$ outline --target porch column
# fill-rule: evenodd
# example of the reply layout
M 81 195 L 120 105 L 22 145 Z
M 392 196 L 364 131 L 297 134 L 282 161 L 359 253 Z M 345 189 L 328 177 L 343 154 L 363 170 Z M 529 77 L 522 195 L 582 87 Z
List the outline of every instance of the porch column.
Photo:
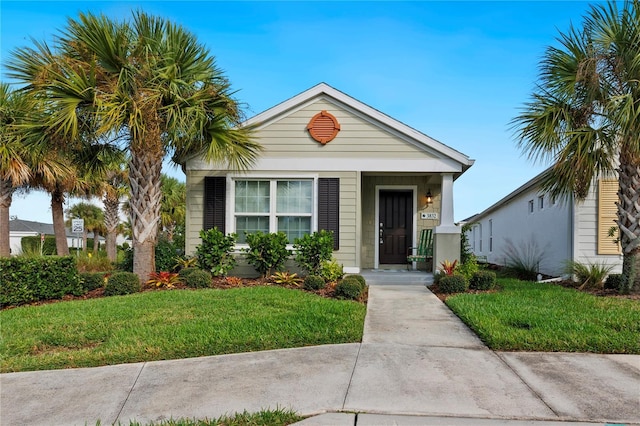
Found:
M 452 262 L 460 259 L 460 248 L 461 228 L 454 223 L 454 217 L 453 180 L 453 173 L 443 173 L 441 185 L 441 200 L 440 225 L 434 228 L 434 242 L 433 267 L 435 272 L 443 261 L 447 260 Z

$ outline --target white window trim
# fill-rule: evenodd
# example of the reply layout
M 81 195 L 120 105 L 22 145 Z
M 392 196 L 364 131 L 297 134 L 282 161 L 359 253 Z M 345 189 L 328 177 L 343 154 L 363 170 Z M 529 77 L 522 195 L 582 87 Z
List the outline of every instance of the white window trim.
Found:
M 226 188 L 226 206 L 225 225 L 229 233 L 236 233 L 235 220 L 235 182 L 238 180 L 269 180 L 271 185 L 270 193 L 277 180 L 312 180 L 311 232 L 316 232 L 318 228 L 317 204 L 318 200 L 318 174 L 297 174 L 275 173 L 249 173 L 243 174 L 229 174 L 226 178 L 227 183 Z M 270 230 L 276 228 L 277 224 L 277 215 L 273 213 L 269 213 L 269 222 Z M 235 252 L 240 252 L 241 249 L 248 248 L 248 244 L 237 243 L 235 246 Z M 270 197 L 270 210 L 275 211 L 276 198 Z M 287 248 L 291 249 L 293 245 L 288 243 Z

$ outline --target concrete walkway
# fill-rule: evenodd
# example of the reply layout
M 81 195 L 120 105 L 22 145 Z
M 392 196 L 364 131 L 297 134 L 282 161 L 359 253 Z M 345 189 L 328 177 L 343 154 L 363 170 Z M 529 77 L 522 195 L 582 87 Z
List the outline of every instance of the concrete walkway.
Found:
M 362 344 L 345 344 L 80 369 L 0 374 L 0 425 L 70 425 L 128 423 L 131 418 L 143 423 L 172 418 L 212 418 L 245 410 L 252 412 L 267 408 L 290 408 L 303 415 L 316 415 L 298 423 L 303 425 L 497 425 L 640 424 L 640 356 L 587 354 L 499 352 L 490 351 L 446 306 L 425 287 L 428 275 L 410 272 L 369 272 L 364 274 L 370 285 L 368 310 Z

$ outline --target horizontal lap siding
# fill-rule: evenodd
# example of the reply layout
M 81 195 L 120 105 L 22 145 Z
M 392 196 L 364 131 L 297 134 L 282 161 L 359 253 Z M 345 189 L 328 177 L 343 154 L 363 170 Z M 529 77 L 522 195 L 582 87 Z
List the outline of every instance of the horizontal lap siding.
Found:
M 398 158 L 413 158 L 417 155 L 429 157 L 424 151 L 381 129 L 351 113 L 323 100 L 320 100 L 275 122 L 270 123 L 257 132 L 257 136 L 262 142 L 265 148 L 264 157 L 282 157 L 283 152 L 293 158 L 311 155 L 315 158 L 328 159 L 333 157 L 386 158 L 391 154 Z M 323 145 L 313 140 L 305 128 L 313 116 L 322 110 L 326 110 L 335 116 L 342 128 L 335 139 Z

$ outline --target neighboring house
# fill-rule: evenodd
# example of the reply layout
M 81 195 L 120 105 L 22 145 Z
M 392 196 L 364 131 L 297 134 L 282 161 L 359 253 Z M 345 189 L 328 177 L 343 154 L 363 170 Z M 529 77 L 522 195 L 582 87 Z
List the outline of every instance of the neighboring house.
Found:
M 539 265 L 539 272 L 552 276 L 565 276 L 564 268 L 568 260 L 579 262 L 584 264 L 603 263 L 615 266 L 612 272 L 621 273 L 622 257 L 620 247 L 615 241 L 616 237 L 607 236 L 610 228 L 616 226 L 615 222 L 617 209 L 616 205 L 618 184 L 616 179 L 603 179 L 596 181 L 584 202 L 577 202 L 572 198 L 568 200 L 554 200 L 548 195 L 540 192 L 540 183 L 546 172 L 543 172 L 482 212 L 466 220 L 472 226 L 467 232 L 468 242 L 473 253 L 486 259 L 490 264 L 505 265 L 507 253 L 516 251 L 521 256 L 532 256 L 542 253 L 542 259 Z
M 39 235 L 51 236 L 55 236 L 53 225 L 34 221 L 30 221 L 18 219 L 9 220 L 10 232 L 10 244 L 11 254 L 15 255 L 22 253 L 21 242 L 21 238 L 29 236 L 41 236 Z M 78 247 L 82 247 L 82 237 L 77 234 L 72 233 L 68 228 L 66 231 L 67 243 L 70 248 Z M 104 244 L 104 238 L 100 237 L 101 244 Z M 89 233 L 89 238 L 93 238 L 93 233 Z
M 422 228 L 434 228 L 434 264 L 459 257 L 460 228 L 453 223 L 453 182 L 474 163 L 467 156 L 327 85 L 322 83 L 279 104 L 248 120 L 246 124 L 256 126 L 255 136 L 265 149 L 255 166 L 247 173 L 237 173 L 218 164 L 211 164 L 195 157 L 186 163 L 187 207 L 186 230 L 186 252 L 193 253 L 200 242 L 199 231 L 213 227 L 238 235 L 238 250 L 245 247 L 244 233 L 285 231 L 291 243 L 297 237 L 322 229 L 333 231 L 335 239 L 334 256 L 344 267 L 345 272 L 356 273 L 364 269 L 406 264 L 407 248 L 417 244 L 417 236 Z

